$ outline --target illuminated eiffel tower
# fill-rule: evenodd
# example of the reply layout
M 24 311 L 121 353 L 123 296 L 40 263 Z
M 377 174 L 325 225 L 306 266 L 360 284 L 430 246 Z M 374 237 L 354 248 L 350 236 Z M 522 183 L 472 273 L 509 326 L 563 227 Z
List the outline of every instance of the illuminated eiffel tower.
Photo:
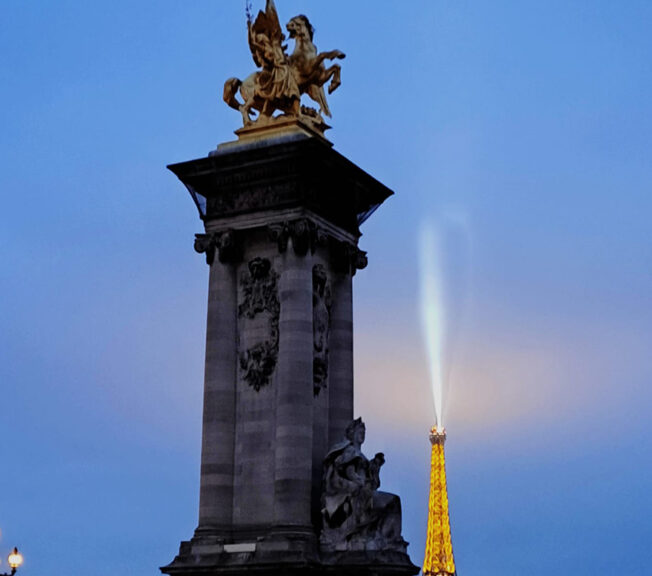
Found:
M 452 546 L 447 489 L 444 447 L 446 436 L 445 429 L 438 430 L 436 426 L 431 429 L 430 440 L 432 445 L 429 508 L 426 548 L 423 570 L 423 576 L 456 576 L 456 571 Z

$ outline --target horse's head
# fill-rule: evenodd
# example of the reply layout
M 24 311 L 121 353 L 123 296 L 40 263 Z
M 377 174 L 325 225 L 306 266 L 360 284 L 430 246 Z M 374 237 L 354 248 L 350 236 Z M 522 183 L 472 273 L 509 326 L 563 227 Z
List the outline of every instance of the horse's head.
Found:
M 290 20 L 286 27 L 289 33 L 290 38 L 294 39 L 303 38 L 311 42 L 313 41 L 314 29 L 309 20 L 305 15 L 298 15 Z

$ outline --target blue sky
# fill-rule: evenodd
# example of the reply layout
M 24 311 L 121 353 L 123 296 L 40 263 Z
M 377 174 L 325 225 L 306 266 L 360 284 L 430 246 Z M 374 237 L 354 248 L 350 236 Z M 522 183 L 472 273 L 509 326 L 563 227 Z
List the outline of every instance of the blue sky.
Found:
M 365 225 L 361 246 L 369 252 L 370 266 L 355 278 L 356 412 L 368 421 L 367 450 L 387 453 L 382 486 L 403 496 L 405 534 L 414 562 L 422 563 L 425 534 L 431 409 L 418 306 L 418 237 L 423 221 L 455 213 L 467 223 L 469 283 L 455 288 L 469 296 L 451 369 L 447 455 L 454 544 L 460 575 L 476 576 L 498 569 L 507 576 L 622 571 L 634 576 L 648 575 L 652 556 L 651 443 L 650 439 L 652 308 L 652 72 L 652 4 L 641 1 L 475 1 L 466 0 L 319 2 L 277 1 L 283 20 L 305 11 L 315 24 L 317 46 L 345 50 L 342 88 L 331 97 L 334 147 L 398 193 Z M 0 106 L 3 128 L 0 133 L 0 391 L 3 397 L 0 490 L 0 565 L 15 544 L 25 553 L 25 576 L 65 570 L 71 574 L 157 573 L 196 528 L 207 268 L 191 246 L 201 227 L 189 196 L 164 165 L 205 155 L 238 127 L 239 115 L 221 102 L 222 81 L 253 70 L 246 42 L 243 1 L 220 0 L 111 2 L 5 0 L 0 25 Z

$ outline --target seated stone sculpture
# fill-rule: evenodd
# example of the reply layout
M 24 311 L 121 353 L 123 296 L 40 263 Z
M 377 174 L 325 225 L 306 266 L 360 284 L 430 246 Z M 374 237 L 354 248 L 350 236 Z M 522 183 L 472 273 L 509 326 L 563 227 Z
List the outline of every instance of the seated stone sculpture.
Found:
M 383 453 L 376 454 L 372 460 L 367 459 L 360 449 L 365 439 L 366 428 L 361 419 L 357 419 L 346 428 L 346 439 L 332 448 L 324 460 L 324 471 L 322 501 L 322 528 L 320 544 L 322 552 L 391 551 L 405 553 L 407 544 L 401 537 L 401 504 L 398 496 L 378 490 L 380 484 L 379 471 L 385 461 Z

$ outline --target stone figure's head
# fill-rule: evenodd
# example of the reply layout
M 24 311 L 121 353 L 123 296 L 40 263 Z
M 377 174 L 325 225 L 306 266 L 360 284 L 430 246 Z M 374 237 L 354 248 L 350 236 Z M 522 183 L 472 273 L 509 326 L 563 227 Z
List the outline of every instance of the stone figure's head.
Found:
M 350 441 L 354 443 L 360 444 L 364 443 L 366 432 L 366 427 L 361 418 L 358 418 L 350 423 L 347 427 L 345 432 L 346 438 Z
M 326 270 L 323 265 L 318 264 L 313 267 L 313 290 L 320 296 L 324 295 L 328 277 Z
M 297 38 L 304 38 L 309 40 L 312 42 L 314 35 L 314 29 L 309 20 L 305 15 L 298 15 L 290 20 L 286 27 L 289 33 L 290 38 L 294 39 Z
M 250 261 L 248 265 L 252 278 L 257 279 L 262 279 L 268 275 L 271 267 L 271 262 L 267 259 L 257 257 Z

